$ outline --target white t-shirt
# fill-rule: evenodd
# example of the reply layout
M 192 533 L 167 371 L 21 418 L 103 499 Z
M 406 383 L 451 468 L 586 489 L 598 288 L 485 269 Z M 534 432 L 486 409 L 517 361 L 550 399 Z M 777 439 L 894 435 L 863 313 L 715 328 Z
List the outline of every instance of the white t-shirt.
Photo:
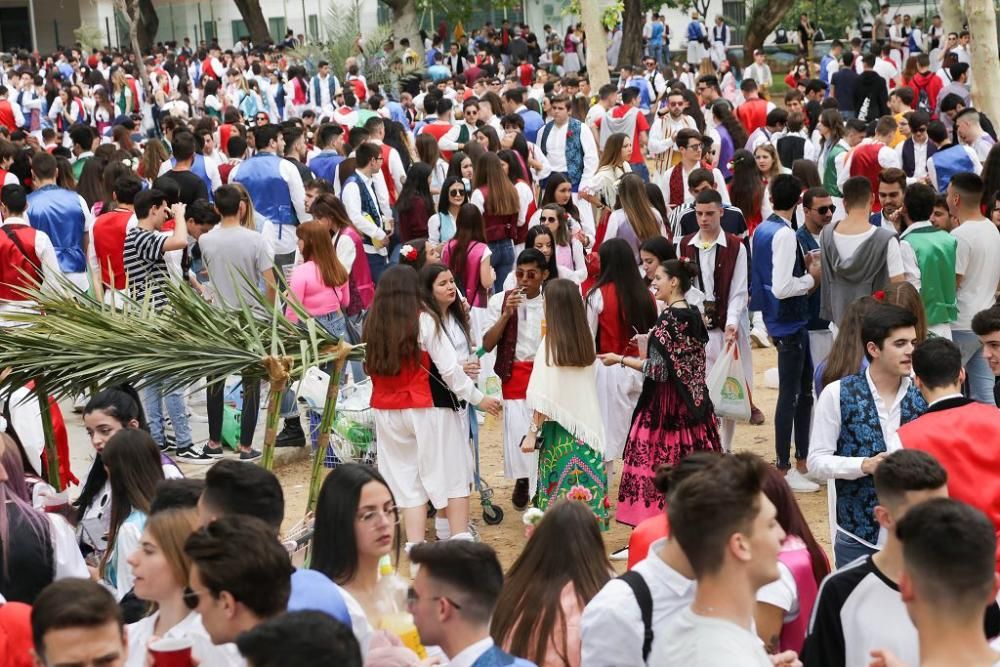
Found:
M 726 620 L 698 615 L 688 607 L 677 615 L 669 625 L 659 631 L 655 637 L 649 663 L 661 667 L 771 667 L 771 662 L 760 639 L 750 631 Z
M 992 222 L 984 219 L 964 222 L 950 232 L 958 241 L 956 252 L 956 273 L 963 276 L 961 285 L 957 291 L 958 316 L 951 328 L 958 330 L 971 330 L 971 319 L 976 313 L 989 307 L 993 304 L 995 292 L 1000 281 L 1000 233 Z
M 758 602 L 769 604 L 784 611 L 784 623 L 792 620 L 799 615 L 799 606 L 796 583 L 792 571 L 782 562 L 778 561 L 779 579 L 764 586 L 759 589 L 756 597 Z

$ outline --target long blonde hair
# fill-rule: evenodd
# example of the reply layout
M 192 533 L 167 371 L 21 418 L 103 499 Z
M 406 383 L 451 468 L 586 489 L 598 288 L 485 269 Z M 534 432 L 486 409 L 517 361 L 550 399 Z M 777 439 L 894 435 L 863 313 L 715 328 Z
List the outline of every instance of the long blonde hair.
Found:
M 608 138 L 602 151 L 598 166 L 598 170 L 606 166 L 617 167 L 623 164 L 625 160 L 621 156 L 622 148 L 625 140 L 629 138 L 627 134 L 623 133 L 613 133 Z
M 619 182 L 618 197 L 618 205 L 625 214 L 627 220 L 640 242 L 642 242 L 661 235 L 660 226 L 654 214 L 654 209 L 646 191 L 645 183 L 638 174 L 630 173 L 623 176 Z
M 596 357 L 594 341 L 589 328 L 579 286 L 570 280 L 556 278 L 546 284 L 544 306 L 546 325 L 545 343 L 546 361 L 549 365 L 559 367 L 587 367 L 594 363 Z
M 241 183 L 235 182 L 230 184 L 240 192 L 242 201 L 247 204 L 239 220 L 241 227 L 257 232 L 256 221 L 256 212 L 254 208 L 252 199 L 247 189 Z
M 181 587 L 186 586 L 190 575 L 191 561 L 184 551 L 184 545 L 187 539 L 199 526 L 198 513 L 194 508 L 173 508 L 160 511 L 150 516 L 147 521 L 145 528 L 156 543 L 167 561 L 174 577 Z
M 772 164 L 770 172 L 761 175 L 770 181 L 782 173 L 782 164 L 776 150 L 775 146 L 770 143 L 763 143 L 754 148 L 754 157 L 756 157 L 756 152 L 762 150 L 768 153 L 772 159 Z

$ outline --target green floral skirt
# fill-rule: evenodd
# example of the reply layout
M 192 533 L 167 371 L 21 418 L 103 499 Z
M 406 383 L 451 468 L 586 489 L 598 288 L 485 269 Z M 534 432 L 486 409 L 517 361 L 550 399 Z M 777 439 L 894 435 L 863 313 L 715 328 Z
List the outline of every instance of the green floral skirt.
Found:
M 607 498 L 607 477 L 603 456 L 578 439 L 556 422 L 546 420 L 541 429 L 543 444 L 539 451 L 538 464 L 538 486 L 534 502 L 535 507 L 545 511 L 551 504 L 564 497 L 584 502 L 593 510 L 603 532 L 609 528 L 609 502 Z

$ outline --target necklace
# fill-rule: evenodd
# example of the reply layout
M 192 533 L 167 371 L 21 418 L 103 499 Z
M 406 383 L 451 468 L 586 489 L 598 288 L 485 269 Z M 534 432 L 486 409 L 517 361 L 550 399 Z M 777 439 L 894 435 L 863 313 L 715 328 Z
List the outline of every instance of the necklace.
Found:
M 672 308 L 675 304 L 680 303 L 685 303 L 685 299 L 681 297 L 681 299 L 676 300 L 668 304 L 668 308 Z

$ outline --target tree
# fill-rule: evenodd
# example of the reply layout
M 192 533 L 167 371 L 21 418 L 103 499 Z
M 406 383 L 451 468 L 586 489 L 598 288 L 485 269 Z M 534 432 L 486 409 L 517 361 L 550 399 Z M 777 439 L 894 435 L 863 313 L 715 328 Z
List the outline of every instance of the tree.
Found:
M 157 13 L 152 0 L 138 0 L 137 8 L 139 16 L 138 34 L 139 44 L 143 54 L 151 51 L 156 41 L 156 36 L 159 26 L 159 21 Z
M 975 79 L 972 94 L 975 107 L 992 119 L 1000 118 L 1000 71 L 997 67 L 998 57 L 998 41 L 996 23 L 996 11 L 992 0 L 966 0 L 965 6 L 971 40 L 971 71 Z
M 794 4 L 794 0 L 757 0 L 754 4 L 748 19 L 743 48 L 745 62 L 749 64 L 753 62 L 753 51 L 762 47 L 767 36 L 771 33 Z
M 961 0 L 942 0 L 940 4 L 940 13 L 942 17 L 942 26 L 945 32 L 958 32 L 962 29 L 963 21 L 963 17 L 962 4 Z
M 262 11 L 259 0 L 233 0 L 249 33 L 252 42 L 259 45 L 263 44 L 270 41 L 269 27 Z
M 138 64 L 137 69 L 145 90 L 151 90 L 151 88 L 146 68 L 141 62 L 141 55 L 143 51 L 140 45 L 139 30 L 141 18 L 138 3 L 142 0 L 114 0 L 114 5 L 118 12 L 124 17 L 129 29 L 129 35 L 131 47 L 137 58 Z
M 395 39 L 408 38 L 412 49 L 419 55 L 423 53 L 424 48 L 423 41 L 420 36 L 420 26 L 417 14 L 416 0 L 381 0 L 390 10 L 392 14 L 392 21 L 393 35 Z
M 600 13 L 595 2 L 585 0 L 581 4 L 580 11 L 581 21 L 587 36 L 586 63 L 593 91 L 598 89 L 611 81 L 607 64 L 605 32 Z
M 622 16 L 622 40 L 619 55 L 619 65 L 635 65 L 641 62 L 643 54 L 642 34 L 646 10 L 644 0 L 625 0 Z

